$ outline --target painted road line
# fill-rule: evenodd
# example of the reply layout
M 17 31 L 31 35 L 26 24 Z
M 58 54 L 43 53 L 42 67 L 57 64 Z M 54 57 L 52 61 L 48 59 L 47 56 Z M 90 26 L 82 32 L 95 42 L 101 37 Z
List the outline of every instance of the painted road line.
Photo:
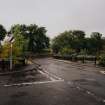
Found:
M 38 71 L 42 74 L 49 78 L 51 78 L 49 79 L 53 81 L 58 80 L 65 80 L 53 74 L 48 72 L 44 69 L 42 68 L 40 64 L 37 63 L 33 61 L 30 61 L 34 64 L 35 63 L 35 64 L 40 65 L 38 68 L 39 70 Z
M 73 62 L 64 60 L 57 59 L 53 59 L 53 60 L 62 62 L 71 64 Z
M 39 72 L 44 75 L 51 79 L 53 81 L 57 79 L 58 80 L 63 80 L 63 79 L 59 77 L 54 75 L 55 74 L 51 74 L 45 70 L 42 69 L 41 65 L 33 61 L 29 61 L 32 62 L 34 65 L 34 63 L 38 65 L 40 65 L 39 68 Z M 42 72 L 42 70 L 43 70 L 43 71 Z
M 31 85 L 44 84 L 53 83 L 60 82 L 64 82 L 64 80 L 56 80 L 52 81 L 48 81 L 38 82 L 29 82 L 23 83 L 11 84 L 4 85 L 4 87 L 19 86 L 26 85 Z
M 50 79 L 52 76 L 53 79 L 58 80 L 63 80 L 63 79 L 53 74 L 48 72 L 44 69 L 43 70 L 43 71 L 39 72 L 45 74 L 43 75 L 48 75 Z M 39 71 L 40 71 L 40 70 L 39 69 Z
M 21 83 L 13 84 L 7 84 L 3 86 L 5 87 L 18 86 L 25 85 L 29 85 L 42 84 L 53 83 L 60 82 L 64 82 L 64 79 L 62 79 L 54 75 L 49 73 L 50 72 L 38 70 L 38 72 L 42 74 L 43 75 L 44 75 L 50 79 L 52 81 L 46 81 L 32 82 Z
M 87 94 L 93 97 L 100 102 L 100 101 L 104 103 L 105 103 L 105 99 L 96 95 L 96 94 L 88 90 L 81 87 L 77 85 L 75 85 L 76 84 L 70 81 L 68 82 L 67 83 L 67 84 L 72 85 L 74 85 L 74 89 L 75 88 L 82 92 Z
M 42 71 L 38 70 L 38 72 L 42 74 L 43 75 L 45 75 L 48 79 L 49 77 L 51 81 L 55 81 L 57 79 L 55 79 L 50 76 L 48 76 L 50 75 Z
M 105 71 L 100 71 L 100 73 L 105 75 Z
M 74 66 L 78 65 L 79 66 L 87 66 L 87 65 L 82 63 L 69 61 L 65 60 L 56 59 L 52 59 L 55 61 L 62 62 L 74 65 Z

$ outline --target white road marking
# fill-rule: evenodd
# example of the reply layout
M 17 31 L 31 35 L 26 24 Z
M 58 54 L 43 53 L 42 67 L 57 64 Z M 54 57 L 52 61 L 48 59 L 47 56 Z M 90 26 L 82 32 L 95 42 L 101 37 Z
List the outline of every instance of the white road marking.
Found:
M 55 79 L 50 76 L 49 75 L 49 74 L 43 72 L 39 70 L 38 70 L 41 74 L 46 76 L 46 77 L 50 78 L 51 81 L 55 81 L 57 79 Z
M 38 82 L 32 82 L 20 83 L 14 84 L 4 85 L 4 87 L 19 86 L 24 85 L 29 85 L 42 84 L 53 83 L 60 82 L 64 82 L 64 80 L 56 80 L 52 81 L 48 81 Z
M 105 75 L 105 71 L 100 71 L 100 73 Z
M 54 75 L 49 73 L 50 72 L 38 70 L 38 72 L 42 74 L 43 75 L 44 75 L 49 78 L 50 78 L 51 81 L 46 81 L 32 82 L 21 83 L 13 84 L 7 84 L 3 86 L 5 87 L 18 86 L 25 85 L 29 85 L 42 84 L 53 83 L 60 82 L 64 82 L 64 79 L 62 79 Z
M 71 61 L 62 60 L 58 59 L 53 59 L 53 60 L 62 62 L 71 64 Z
M 52 81 L 46 81 L 32 82 L 21 83 L 13 84 L 7 84 L 3 86 L 5 87 L 18 86 L 24 85 L 28 85 L 41 84 L 51 83 L 60 82 L 64 82 L 64 79 L 61 78 L 53 74 L 48 72 L 45 70 L 42 71 L 40 66 L 40 69 L 37 71 L 40 73 L 43 75 L 44 75 L 50 79 Z
M 49 77 L 50 78 L 52 79 L 50 80 L 63 80 L 63 79 L 53 74 L 48 72 L 44 69 L 42 70 L 44 71 L 39 70 L 39 72 Z
M 89 95 L 93 96 L 95 99 L 104 103 L 105 103 L 105 99 L 102 98 L 96 95 L 92 92 L 88 90 L 85 90 L 85 89 L 78 86 L 76 86 L 77 89 L 86 93 Z M 69 84 L 69 83 L 68 82 L 68 84 Z
M 103 99 L 104 104 L 105 103 L 105 99 Z
M 55 75 L 48 72 L 45 69 L 42 69 L 42 67 L 41 66 L 39 66 L 39 70 L 38 70 L 42 74 L 50 78 L 52 81 L 55 81 L 55 80 L 65 80 Z M 35 63 L 35 64 L 40 65 L 37 63 L 35 61 L 34 63 L 32 62 L 33 64 Z M 42 70 L 44 70 L 42 71 Z

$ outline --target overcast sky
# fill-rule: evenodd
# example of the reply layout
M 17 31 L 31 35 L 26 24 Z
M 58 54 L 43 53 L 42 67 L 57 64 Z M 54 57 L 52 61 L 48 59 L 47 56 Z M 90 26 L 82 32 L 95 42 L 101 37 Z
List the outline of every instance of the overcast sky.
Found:
M 87 35 L 88 34 L 94 31 L 97 31 L 101 33 L 105 34 L 105 0 L 0 0 L 0 24 L 3 24 L 8 30 L 12 24 L 18 24 L 16 23 L 23 24 L 30 24 L 34 23 L 41 26 L 45 26 L 48 31 L 47 34 L 48 36 L 53 37 L 62 32 L 66 30 L 79 29 L 86 31 Z

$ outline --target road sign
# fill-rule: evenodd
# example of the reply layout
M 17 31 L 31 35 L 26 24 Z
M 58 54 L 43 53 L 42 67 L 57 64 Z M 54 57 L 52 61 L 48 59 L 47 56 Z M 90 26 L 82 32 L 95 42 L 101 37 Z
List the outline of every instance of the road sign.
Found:
M 10 44 L 11 49 L 10 52 L 11 50 L 10 55 L 10 70 L 14 69 L 13 68 L 12 59 L 13 54 L 12 56 L 12 49 L 13 45 L 12 45 L 15 40 L 12 34 L 9 34 L 8 37 L 8 41 Z

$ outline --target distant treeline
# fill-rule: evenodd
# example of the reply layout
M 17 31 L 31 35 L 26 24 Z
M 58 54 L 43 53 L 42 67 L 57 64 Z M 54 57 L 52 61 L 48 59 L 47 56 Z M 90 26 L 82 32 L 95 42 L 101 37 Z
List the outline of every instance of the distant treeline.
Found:
M 104 52 L 105 46 L 105 39 L 103 38 L 101 33 L 97 32 L 92 32 L 90 36 L 91 37 L 86 37 L 86 35 L 84 31 L 79 30 L 75 30 L 71 31 L 70 29 L 70 31 L 66 31 L 62 33 L 55 37 L 52 41 L 52 49 L 54 54 L 66 55 L 77 54 L 85 54 L 83 53 L 90 55 L 100 55 L 100 53 Z
M 39 53 L 43 51 L 45 51 L 45 49 L 52 48 L 51 52 L 52 51 L 55 54 L 65 55 L 78 54 L 83 54 L 85 53 L 89 55 L 100 55 L 100 53 L 103 53 L 105 48 L 105 39 L 103 38 L 101 33 L 97 32 L 92 32 L 91 35 L 87 35 L 91 37 L 86 37 L 86 35 L 84 31 L 78 30 L 66 31 L 62 33 L 57 36 L 51 41 L 51 46 L 50 43 L 50 38 L 46 36 L 46 28 L 44 27 L 39 27 L 38 25 L 34 24 L 28 25 L 22 24 L 17 24 L 10 27 L 12 28 L 8 31 L 5 29 L 3 25 L 0 25 L 0 52 L 2 52 L 3 56 L 7 57 L 8 55 L 9 57 L 9 45 L 6 41 L 2 47 L 1 42 L 2 41 L 3 41 L 6 35 L 11 34 L 14 36 L 15 40 L 14 44 L 13 45 L 14 56 L 15 55 L 17 56 L 24 55 L 25 52 Z

